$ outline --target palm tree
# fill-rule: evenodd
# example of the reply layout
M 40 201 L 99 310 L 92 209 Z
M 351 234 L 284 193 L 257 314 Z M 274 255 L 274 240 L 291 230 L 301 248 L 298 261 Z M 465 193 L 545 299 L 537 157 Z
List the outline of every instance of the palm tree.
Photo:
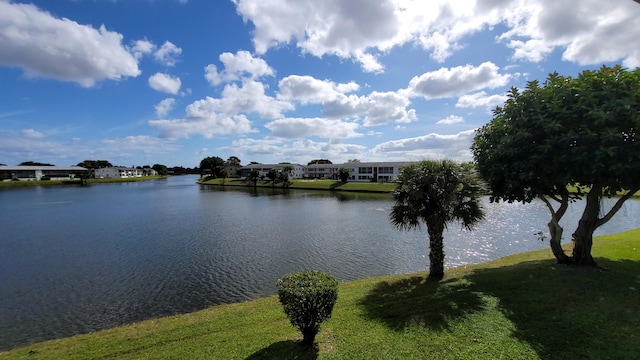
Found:
M 448 160 L 435 161 L 427 160 L 404 167 L 398 178 L 393 196 L 395 203 L 390 213 L 390 222 L 400 230 L 408 230 L 418 228 L 422 221 L 426 225 L 429 239 L 430 250 L 429 255 L 429 278 L 441 280 L 444 275 L 444 255 L 443 232 L 451 222 L 460 222 L 465 228 L 470 229 L 478 222 L 485 217 L 479 201 L 482 191 L 482 184 L 475 172 L 472 164 L 461 164 Z

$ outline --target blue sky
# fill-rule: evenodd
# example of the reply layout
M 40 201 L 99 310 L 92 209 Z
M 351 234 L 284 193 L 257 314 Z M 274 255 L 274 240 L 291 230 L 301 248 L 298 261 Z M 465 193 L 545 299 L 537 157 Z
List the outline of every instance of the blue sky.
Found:
M 441 158 L 469 160 L 474 130 L 491 120 L 491 109 L 505 101 L 505 93 L 511 86 L 524 87 L 529 80 L 544 80 L 550 71 L 575 76 L 581 71 L 619 63 L 631 69 L 640 66 L 640 4 L 630 0 L 592 0 L 570 1 L 536 0 L 430 0 L 68 0 L 0 1 L 0 163 L 15 165 L 26 160 L 72 166 L 86 159 L 107 160 L 116 165 L 163 165 L 193 167 L 206 156 L 238 156 L 244 165 L 252 161 L 266 163 L 289 162 L 305 164 L 314 159 L 329 159 L 337 164 L 354 158 L 363 161 L 406 161 Z

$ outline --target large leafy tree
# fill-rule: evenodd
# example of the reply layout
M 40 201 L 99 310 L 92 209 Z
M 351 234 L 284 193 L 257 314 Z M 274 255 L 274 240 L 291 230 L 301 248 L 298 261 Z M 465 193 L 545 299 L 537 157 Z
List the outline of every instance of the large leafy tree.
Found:
M 530 202 L 537 198 L 545 203 L 551 214 L 549 226 L 551 248 L 559 263 L 575 263 L 585 265 L 596 265 L 591 254 L 593 231 L 610 220 L 628 198 L 640 189 L 640 139 L 636 134 L 640 126 L 640 69 L 629 71 L 619 66 L 611 67 L 604 66 L 596 71 L 586 70 L 575 78 L 552 73 L 541 86 L 537 81 L 530 81 L 524 91 L 512 88 L 505 103 L 495 109 L 493 120 L 477 131 L 472 148 L 473 154 L 482 177 L 489 183 L 492 191 L 491 201 Z M 565 254 L 561 246 L 563 230 L 559 223 L 572 200 L 585 199 L 582 215 L 573 234 L 574 248 L 571 256 Z M 612 208 L 601 214 L 601 198 L 620 195 Z M 568 191 L 569 185 L 578 191 Z
M 219 157 L 216 156 L 212 157 L 207 157 L 200 161 L 200 170 L 203 175 L 205 170 L 209 170 L 212 176 L 216 177 L 216 178 L 221 176 L 225 166 L 225 161 Z
M 151 168 L 157 172 L 160 175 L 164 176 L 168 174 L 168 169 L 165 165 L 161 164 L 154 164 Z
M 351 169 L 349 168 L 340 168 L 337 173 L 338 177 L 342 183 L 346 183 L 351 175 L 352 173 Z
M 467 229 L 471 229 L 476 223 L 483 219 L 484 214 L 480 204 L 480 198 L 482 191 L 482 184 L 471 164 L 459 164 L 450 160 L 433 161 L 427 160 L 404 167 L 396 182 L 396 186 L 393 196 L 395 202 L 390 214 L 391 223 L 399 229 L 407 230 L 419 227 L 422 222 L 426 225 L 429 239 L 430 278 L 441 279 L 444 275 L 444 231 L 450 223 L 458 222 Z
M 20 163 L 19 166 L 54 166 L 54 165 L 49 163 L 45 163 L 30 161 L 27 161 Z
M 77 164 L 77 166 L 83 167 L 88 169 L 88 172 L 84 175 L 88 177 L 93 177 L 95 173 L 95 169 L 113 167 L 113 166 L 109 161 L 105 160 L 85 160 Z
M 332 164 L 332 162 L 330 160 L 326 159 L 315 159 L 311 161 L 306 165 L 319 164 Z
M 241 160 L 236 156 L 230 156 L 227 160 L 226 164 L 230 166 L 241 166 Z

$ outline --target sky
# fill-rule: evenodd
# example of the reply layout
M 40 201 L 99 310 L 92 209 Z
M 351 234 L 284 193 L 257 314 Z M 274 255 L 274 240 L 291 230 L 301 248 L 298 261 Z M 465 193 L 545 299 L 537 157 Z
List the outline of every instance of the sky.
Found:
M 640 66 L 640 4 L 631 0 L 450 0 L 62 0 L 14 1 L 0 0 L 0 163 L 13 166 L 28 160 L 66 166 L 86 160 L 106 160 L 118 166 L 162 165 L 196 167 L 203 158 L 238 156 L 243 164 L 287 162 L 305 164 L 314 159 L 330 159 L 334 164 L 357 158 L 361 161 L 411 161 L 447 158 L 459 161 L 472 160 L 470 149 L 475 130 L 492 120 L 492 109 L 504 102 L 510 87 L 524 88 L 529 80 L 543 81 L 550 72 L 576 76 L 583 70 L 619 64 L 631 69 Z

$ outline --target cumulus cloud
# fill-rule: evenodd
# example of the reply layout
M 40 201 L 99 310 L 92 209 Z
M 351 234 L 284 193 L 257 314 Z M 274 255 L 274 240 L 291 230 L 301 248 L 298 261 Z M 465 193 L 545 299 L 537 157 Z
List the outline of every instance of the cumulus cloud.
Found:
M 282 117 L 285 111 L 293 110 L 294 106 L 289 102 L 269 96 L 265 94 L 265 85 L 256 81 L 244 81 L 241 86 L 234 84 L 230 84 L 226 85 L 221 94 L 222 98 L 216 101 L 219 111 L 229 114 L 234 113 L 257 113 L 264 118 L 273 119 Z
M 254 81 L 244 81 L 240 87 L 234 83 L 226 85 L 221 94 L 220 98 L 207 97 L 196 101 L 186 107 L 184 118 L 176 119 L 149 120 L 149 125 L 161 129 L 161 137 L 172 138 L 187 138 L 192 134 L 200 134 L 208 139 L 216 135 L 231 134 L 243 134 L 256 131 L 251 127 L 251 122 L 245 115 L 254 113 L 265 119 L 275 119 L 283 117 L 283 111 L 293 110 L 293 105 L 289 102 L 270 97 L 265 94 L 264 84 Z
M 589 65 L 622 60 L 624 65 L 628 67 L 640 66 L 640 48 L 628 45 L 635 43 L 640 35 L 640 7 L 630 1 L 603 2 L 596 0 L 587 0 L 574 3 L 566 3 L 540 0 L 535 2 L 522 4 L 517 16 L 513 17 L 510 24 L 510 30 L 502 34 L 499 39 L 505 41 L 508 46 L 514 50 L 513 58 L 523 60 L 540 61 L 557 48 L 562 48 L 562 59 L 584 65 Z
M 290 2 L 277 0 L 268 1 L 234 0 L 238 12 L 247 21 L 251 21 L 256 29 L 253 40 L 257 54 L 263 54 L 271 47 L 287 43 L 294 40 L 303 51 L 319 57 L 328 54 L 360 61 L 365 71 L 381 71 L 382 67 L 371 52 L 367 51 L 370 47 L 382 48 L 381 43 L 387 42 L 397 34 L 401 25 L 397 12 L 397 5 L 392 1 L 380 1 L 373 3 L 367 0 L 357 0 L 343 1 L 339 0 L 311 1 L 307 0 Z
M 480 92 L 464 95 L 459 98 L 456 104 L 456 107 L 467 108 L 484 107 L 488 109 L 492 109 L 498 106 L 503 104 L 507 100 L 507 96 L 503 94 L 498 94 L 488 95 L 485 91 L 480 91 Z
M 181 86 L 181 81 L 179 77 L 174 77 L 170 75 L 162 73 L 156 73 L 149 78 L 148 82 L 150 87 L 154 90 L 176 95 L 179 91 Z
M 109 31 L 103 26 L 97 29 L 87 25 L 82 25 L 65 18 L 57 18 L 33 5 L 0 1 L 0 65 L 21 68 L 28 77 L 43 77 L 78 83 L 84 87 L 90 87 L 103 80 L 120 80 L 124 78 L 138 76 L 141 72 L 136 58 L 122 44 L 122 35 L 116 32 Z
M 337 83 L 327 80 L 321 80 L 308 76 L 292 75 L 282 79 L 279 83 L 279 89 L 278 98 L 299 102 L 304 105 L 309 104 L 322 104 L 325 117 L 334 118 L 362 117 L 364 126 L 374 126 L 392 122 L 408 123 L 417 119 L 415 110 L 406 108 L 410 105 L 409 99 L 400 93 L 392 92 L 373 92 L 369 95 L 359 96 L 354 94 L 346 95 L 360 89 L 359 85 L 354 82 L 344 83 Z
M 150 120 L 148 125 L 160 129 L 160 137 L 168 139 L 188 138 L 192 134 L 199 134 L 207 138 L 211 138 L 217 135 L 236 134 L 242 134 L 256 131 L 251 128 L 251 122 L 242 114 L 230 116 L 226 116 L 216 113 L 211 113 L 199 117 L 193 116 L 189 116 L 182 119 L 172 119 Z
M 227 52 L 223 53 L 219 56 L 220 62 L 224 64 L 224 68 L 220 73 L 214 64 L 207 65 L 205 68 L 205 78 L 213 86 L 218 85 L 224 82 L 230 82 L 242 79 L 256 79 L 265 76 L 274 76 L 274 70 L 263 59 L 254 57 L 247 51 L 239 51 L 235 54 Z
M 417 137 L 384 142 L 375 146 L 371 151 L 371 155 L 383 155 L 388 158 L 403 158 L 409 160 L 414 160 L 448 158 L 460 161 L 468 161 L 472 159 L 470 148 L 475 134 L 475 130 L 467 130 L 456 134 L 446 135 L 433 133 Z
M 138 136 L 127 136 L 122 138 L 112 139 L 105 139 L 101 141 L 104 146 L 119 152 L 126 151 L 141 151 L 144 153 L 161 153 L 175 151 L 178 147 L 174 144 L 164 139 L 152 136 L 140 135 Z
M 44 138 L 44 134 L 43 134 L 40 132 L 33 129 L 25 129 L 23 130 L 22 131 L 22 135 L 25 137 L 33 139 L 37 139 Z
M 344 97 L 344 94 L 356 91 L 360 88 L 355 82 L 343 83 L 337 83 L 327 80 L 320 80 L 310 76 L 290 75 L 280 80 L 278 86 L 279 90 L 278 97 L 282 99 L 300 102 L 302 104 L 320 104 L 338 100 Z
M 176 100 L 173 98 L 165 98 L 160 102 L 156 105 L 154 106 L 158 117 L 163 117 L 171 111 L 174 107 Z
M 43 138 L 31 131 L 15 132 L 0 130 L 0 158 L 36 159 L 40 161 L 63 165 L 75 164 L 85 158 L 77 159 L 78 154 L 84 154 L 83 157 L 109 159 L 114 162 L 126 159 L 139 159 L 142 154 L 168 153 L 177 150 L 178 146 L 169 141 L 154 136 L 131 136 L 115 139 L 105 139 L 98 142 L 94 140 L 83 141 L 78 138 L 62 139 Z
M 411 79 L 409 86 L 404 92 L 409 96 L 421 96 L 427 99 L 433 99 L 459 96 L 472 91 L 480 90 L 486 88 L 494 88 L 506 85 L 511 76 L 507 74 L 502 74 L 498 73 L 499 67 L 491 62 L 485 62 L 477 67 L 470 65 L 461 66 L 450 68 L 441 68 L 435 71 L 422 74 Z
M 317 118 L 286 118 L 275 120 L 265 125 L 272 132 L 273 136 L 283 138 L 301 138 L 314 136 L 322 138 L 333 139 L 339 139 L 363 136 L 355 131 L 358 127 L 358 123 L 347 122 L 336 120 Z
M 182 52 L 182 49 L 178 47 L 174 44 L 169 41 L 165 41 L 165 43 L 154 53 L 154 57 L 157 61 L 166 66 L 175 66 L 178 58 Z
M 138 40 L 133 43 L 133 45 L 130 50 L 133 54 L 136 59 L 140 59 L 141 58 L 145 55 L 151 54 L 155 49 L 157 47 L 153 43 L 145 39 L 143 40 Z
M 278 153 L 278 159 L 295 163 L 305 164 L 311 160 L 310 154 L 313 154 L 314 158 L 324 158 L 331 159 L 335 162 L 342 162 L 354 158 L 364 158 L 366 147 L 361 145 L 353 144 L 329 142 L 320 142 L 307 139 L 302 140 L 274 139 L 270 138 L 264 139 L 242 138 L 232 142 L 231 146 L 218 148 L 218 150 L 246 154 L 246 156 L 271 156 Z
M 541 0 L 524 1 L 498 0 L 457 1 L 439 0 L 422 1 L 402 0 L 381 0 L 374 3 L 367 0 L 327 0 L 323 1 L 305 0 L 292 1 L 274 0 L 233 0 L 240 15 L 254 26 L 253 43 L 257 53 L 262 54 L 272 47 L 293 43 L 304 52 L 317 56 L 333 55 L 359 62 L 365 71 L 379 72 L 384 69 L 379 56 L 394 47 L 410 43 L 423 47 L 435 61 L 442 62 L 465 46 L 465 40 L 471 35 L 484 30 L 501 27 L 496 40 L 512 49 L 514 59 L 537 62 L 542 60 L 555 49 L 561 49 L 564 59 L 584 65 L 622 60 L 626 67 L 637 67 L 640 63 L 640 48 L 628 45 L 633 44 L 640 35 L 640 7 L 632 1 L 605 2 L 598 0 L 585 0 L 576 2 Z
M 435 124 L 442 124 L 447 125 L 459 123 L 463 123 L 464 121 L 464 119 L 462 117 L 454 115 L 450 115 L 440 120 Z

